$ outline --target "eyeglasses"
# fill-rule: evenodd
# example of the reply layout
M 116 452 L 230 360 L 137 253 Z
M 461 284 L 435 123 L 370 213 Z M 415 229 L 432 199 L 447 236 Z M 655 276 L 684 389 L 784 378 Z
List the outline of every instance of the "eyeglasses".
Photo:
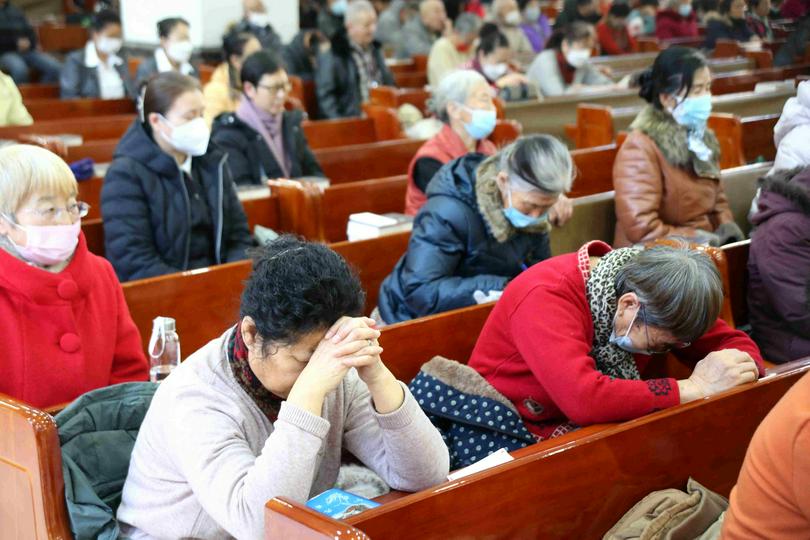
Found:
M 265 89 L 274 95 L 278 94 L 280 92 L 288 93 L 292 90 L 292 86 L 290 82 L 284 82 L 286 83 L 281 83 L 274 85 L 269 86 L 265 85 L 258 85 L 259 88 Z
M 656 349 L 652 349 L 649 335 L 646 315 L 646 311 L 643 304 L 638 308 L 642 310 L 642 318 L 644 322 L 645 334 L 647 342 L 647 349 L 643 352 L 648 355 L 659 354 L 666 354 L 670 352 L 674 349 L 683 349 L 688 347 L 692 344 L 689 342 L 685 342 L 674 344 L 668 344 Z
M 71 216 L 75 218 L 83 218 L 89 213 L 90 205 L 84 202 L 78 201 L 65 207 L 52 207 L 40 209 L 25 209 L 18 211 L 21 213 L 27 213 L 39 216 L 41 218 L 49 220 L 57 220 L 62 216 L 63 212 L 67 212 Z

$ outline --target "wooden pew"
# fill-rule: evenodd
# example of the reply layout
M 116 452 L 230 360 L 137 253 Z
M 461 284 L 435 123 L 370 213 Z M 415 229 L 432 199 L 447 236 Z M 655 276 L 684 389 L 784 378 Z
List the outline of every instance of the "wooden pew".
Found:
M 23 84 L 17 85 L 24 103 L 35 99 L 58 99 L 60 96 L 60 89 L 58 84 L 43 84 Z
M 430 97 L 430 91 L 423 89 L 407 88 L 407 89 L 385 86 L 370 89 L 370 103 L 396 109 L 403 104 L 409 103 L 417 107 L 423 114 L 428 115 L 427 103 Z
M 406 174 L 409 164 L 418 149 L 425 142 L 421 140 L 392 140 L 373 143 L 352 145 L 343 147 L 318 149 L 314 152 L 326 176 L 332 184 L 337 183 Z
M 35 100 L 26 103 L 27 108 L 35 122 L 43 120 L 53 120 L 105 115 L 132 114 L 136 113 L 134 101 L 127 99 L 106 100 L 98 99 L 73 99 L 69 100 L 47 99 Z
M 48 23 L 44 23 L 35 27 L 36 32 L 39 45 L 43 51 L 50 52 L 67 53 L 84 47 L 89 38 L 88 30 L 84 27 L 79 25 L 68 25 Z
M 48 120 L 38 121 L 31 125 L 25 126 L 12 126 L 0 127 L 0 139 L 15 139 L 22 135 L 50 135 L 71 134 L 80 135 L 86 141 L 109 139 L 119 139 L 127 130 L 135 118 L 135 114 L 114 114 L 112 115 L 94 116 L 74 118 L 67 118 L 59 120 Z
M 418 493 L 412 494 L 341 521 L 318 516 L 298 503 L 283 498 L 270 500 L 265 508 L 266 538 L 274 538 L 278 530 L 290 533 L 303 540 L 342 537 L 383 539 L 400 537 L 405 530 L 408 537 L 427 539 L 496 538 L 600 538 L 627 510 L 652 491 L 669 488 L 684 489 L 689 476 L 726 497 L 735 483 L 750 440 L 762 419 L 796 381 L 810 371 L 810 358 L 778 368 L 761 380 L 712 397 L 583 435 L 577 432 L 516 451 L 516 460 L 453 482 L 447 482 Z
M 799 65 L 788 66 L 780 68 L 767 68 L 748 71 L 730 72 L 726 73 L 721 76 L 714 76 L 712 82 L 712 90 L 713 94 L 721 94 L 734 93 L 748 91 L 753 91 L 757 83 L 773 81 L 779 81 L 796 78 L 800 76 L 810 74 L 810 64 L 797 64 Z
M 747 299 L 747 295 L 749 275 L 747 265 L 751 240 L 744 240 L 736 243 L 726 245 L 721 248 L 726 258 L 728 269 L 730 302 L 734 321 L 736 327 L 748 325 L 749 321 Z
M 411 72 L 402 72 L 393 74 L 396 86 L 400 88 L 411 88 L 420 89 L 428 85 L 427 74 L 425 71 L 413 71 Z
M 195 270 L 127 282 L 122 285 L 126 301 L 134 321 L 140 332 L 145 350 L 148 345 L 152 321 L 157 316 L 175 317 L 185 357 L 189 355 L 224 331 L 237 320 L 239 304 L 244 282 L 250 274 L 251 262 L 246 260 Z M 377 295 L 381 282 L 391 271 L 406 248 L 409 234 L 404 233 L 365 241 L 336 243 L 330 246 L 356 268 L 366 293 L 366 313 L 370 313 L 377 302 Z
M 302 129 L 311 149 L 329 148 L 360 144 L 364 144 L 396 139 L 405 137 L 401 131 L 398 119 L 394 110 L 386 108 L 375 110 L 373 117 L 328 120 L 306 121 L 302 123 Z

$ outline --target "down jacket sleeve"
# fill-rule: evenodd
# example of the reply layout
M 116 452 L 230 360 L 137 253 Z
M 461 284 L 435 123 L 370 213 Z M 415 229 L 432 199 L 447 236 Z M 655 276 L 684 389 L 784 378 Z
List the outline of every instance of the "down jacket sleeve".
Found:
M 336 60 L 334 55 L 330 52 L 326 52 L 319 55 L 317 65 L 315 76 L 315 84 L 319 109 L 324 118 L 340 118 L 341 114 L 338 103 L 341 90 L 341 83 L 336 76 Z
M 473 293 L 479 289 L 486 294 L 491 290 L 503 290 L 507 283 L 507 277 L 494 275 L 455 276 L 456 269 L 468 246 L 468 223 L 473 219 L 465 214 L 472 211 L 459 202 L 452 205 L 447 203 L 441 204 L 442 214 L 425 206 L 417 217 L 405 259 L 401 277 L 406 303 L 410 312 L 416 317 L 474 305 Z
M 105 247 L 106 257 L 112 264 L 120 280 L 126 281 L 177 272 L 182 270 L 166 264 L 158 252 L 154 243 L 148 201 L 137 175 L 139 168 L 135 162 L 128 158 L 117 158 L 106 173 L 101 195 L 102 213 L 104 217 Z
M 635 243 L 643 242 L 670 235 L 679 235 L 689 237 L 697 235 L 693 228 L 672 226 L 662 220 L 659 213 L 662 204 L 663 178 L 661 168 L 655 150 L 654 144 L 644 136 L 636 133 L 631 133 L 619 151 L 614 164 L 613 173 L 617 226 L 622 228 L 630 242 Z

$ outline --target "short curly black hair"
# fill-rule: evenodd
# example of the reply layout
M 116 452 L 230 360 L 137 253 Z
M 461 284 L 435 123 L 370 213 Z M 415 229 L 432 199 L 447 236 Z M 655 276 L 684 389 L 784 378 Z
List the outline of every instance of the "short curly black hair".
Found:
M 365 296 L 358 276 L 341 256 L 323 244 L 308 242 L 292 235 L 284 235 L 273 241 L 253 251 L 253 270 L 246 283 L 241 299 L 240 316 L 253 318 L 263 345 L 289 345 L 304 335 L 315 330 L 328 328 L 342 316 L 359 316 L 364 306 Z

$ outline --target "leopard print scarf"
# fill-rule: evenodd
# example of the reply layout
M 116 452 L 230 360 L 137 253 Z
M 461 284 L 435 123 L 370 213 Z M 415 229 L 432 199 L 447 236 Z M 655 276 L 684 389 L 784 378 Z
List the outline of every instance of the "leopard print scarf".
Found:
M 594 325 L 594 345 L 589 355 L 595 360 L 597 369 L 607 376 L 623 379 L 640 379 L 640 374 L 632 354 L 610 343 L 609 339 L 614 327 L 614 318 L 616 313 L 617 295 L 615 287 L 615 279 L 619 270 L 642 251 L 640 248 L 622 248 L 611 251 L 602 257 L 595 269 L 591 271 L 586 283 L 586 292 Z

